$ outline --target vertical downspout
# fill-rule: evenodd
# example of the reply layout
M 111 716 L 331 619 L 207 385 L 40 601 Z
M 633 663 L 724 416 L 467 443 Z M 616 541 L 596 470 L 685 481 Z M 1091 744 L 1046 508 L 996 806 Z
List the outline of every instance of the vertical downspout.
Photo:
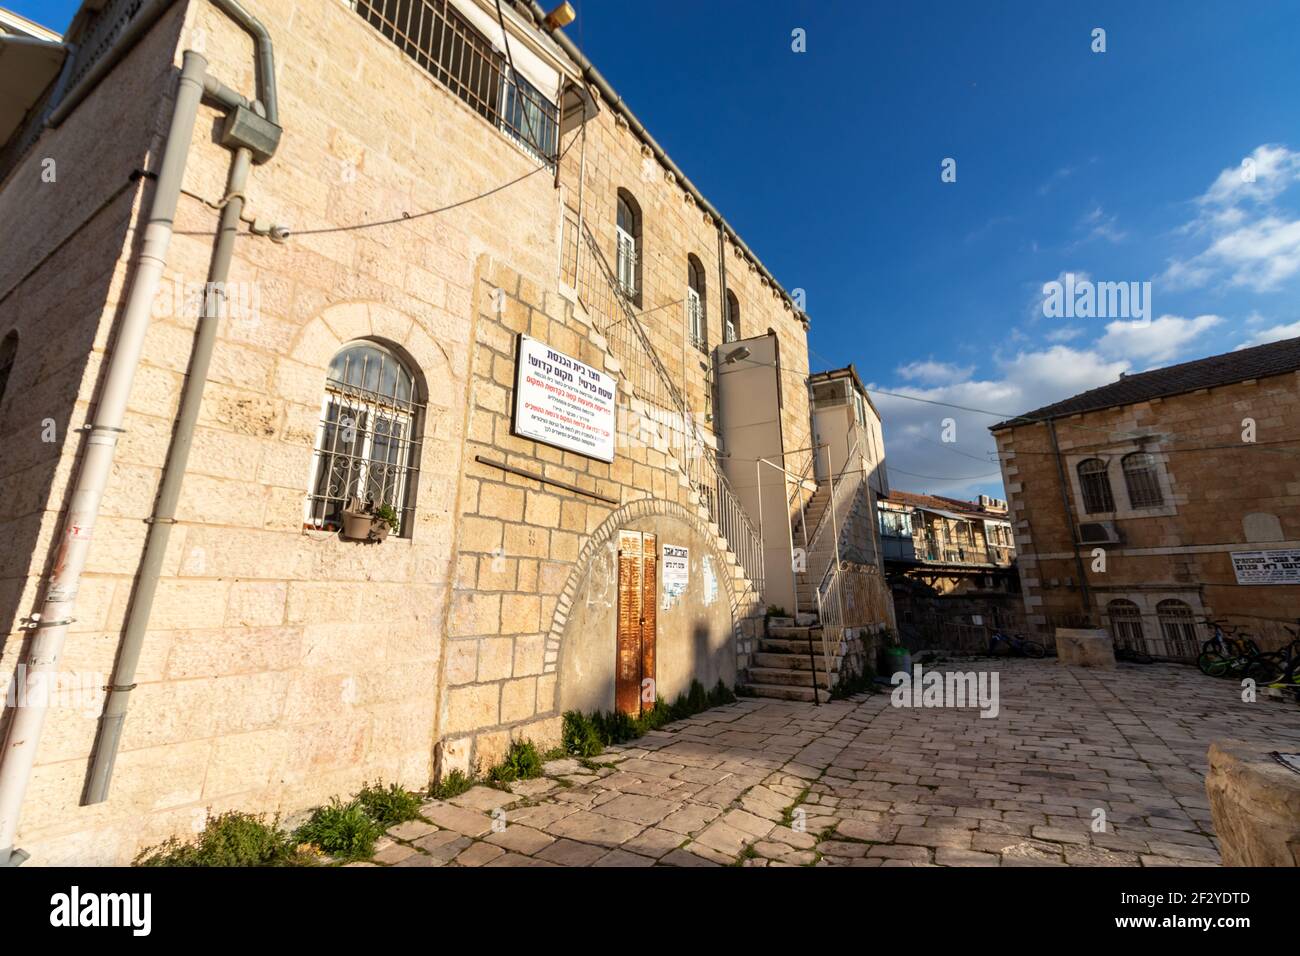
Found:
M 61 532 L 61 541 L 21 679 L 26 682 L 28 706 L 14 709 L 0 760 L 0 866 L 24 860 L 27 854 L 13 851 L 18 817 L 31 774 L 48 707 L 48 681 L 53 678 L 64 647 L 103 494 L 112 469 L 114 453 L 150 319 L 151 306 L 160 285 L 168 251 L 186 163 L 204 87 L 207 61 L 194 51 L 185 51 L 171 122 L 148 220 L 134 268 L 131 290 L 89 432 Z
M 168 451 L 131 602 L 109 692 L 99 724 L 81 805 L 98 804 L 106 799 L 137 669 L 179 500 L 214 347 L 219 321 L 225 314 L 226 284 L 244 204 L 243 193 L 252 163 L 252 152 L 246 147 L 236 148 L 228 177 L 228 191 L 222 211 L 191 360 L 180 401 L 173 437 Z
M 1079 543 L 1077 539 L 1075 518 L 1067 489 L 1066 478 L 1053 419 L 1047 419 L 1048 427 L 1057 468 L 1062 501 L 1070 535 L 1071 545 L 1078 575 L 1084 604 L 1084 612 L 1090 623 L 1094 621 L 1093 604 L 1082 558 L 1079 552 Z

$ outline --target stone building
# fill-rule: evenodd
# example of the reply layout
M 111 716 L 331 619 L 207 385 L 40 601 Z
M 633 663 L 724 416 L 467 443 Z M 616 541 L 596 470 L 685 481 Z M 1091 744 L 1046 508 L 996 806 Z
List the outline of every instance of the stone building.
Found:
M 559 29 L 565 18 L 528 3 L 503 3 L 505 35 L 488 0 L 179 0 L 155 4 L 86 2 L 68 32 L 72 60 L 11 130 L 0 153 L 0 219 L 14 237 L 0 256 L 0 475 L 2 671 L 15 687 L 68 675 L 111 698 L 6 710 L 3 731 L 22 740 L 0 766 L 0 854 L 17 840 L 40 863 L 115 863 L 226 808 L 292 814 L 379 777 L 418 788 L 449 771 L 492 767 L 514 740 L 555 745 L 565 709 L 636 709 L 700 682 L 744 683 L 762 625 L 765 571 L 779 579 L 793 520 L 814 494 L 805 314 Z M 770 380 L 751 406 L 726 403 L 725 375 L 749 367 Z M 746 489 L 726 469 L 752 474 L 758 457 L 771 462 Z M 85 484 L 100 468 L 102 499 Z M 761 529 L 754 506 L 772 498 Z
M 885 570 L 898 620 L 900 635 L 908 647 L 973 652 L 986 650 L 991 633 L 999 629 L 1018 629 L 1022 624 L 1013 531 L 1006 502 L 982 494 L 976 501 L 894 490 L 878 502 Z
M 1291 339 L 1136 374 L 993 426 L 1017 537 L 1018 560 L 1028 621 L 1050 639 L 1054 627 L 1079 624 L 1108 627 L 1117 641 L 1165 658 L 1194 661 L 1209 633 L 1203 619 L 1226 620 L 1253 634 L 1263 647 L 1289 643 L 1300 604 L 1300 339 Z

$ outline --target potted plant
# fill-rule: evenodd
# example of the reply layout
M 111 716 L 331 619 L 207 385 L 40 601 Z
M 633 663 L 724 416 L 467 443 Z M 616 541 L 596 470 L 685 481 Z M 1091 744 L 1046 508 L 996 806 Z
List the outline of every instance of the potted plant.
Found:
M 342 533 L 343 537 L 354 540 L 369 540 L 373 523 L 372 502 L 363 502 L 360 498 L 353 496 L 349 501 L 342 513 L 343 523 Z
M 398 529 L 400 521 L 397 511 L 392 505 L 386 503 L 376 506 L 373 499 L 362 500 L 354 495 L 343 512 L 343 537 L 353 540 L 380 542 L 385 540 L 389 533 Z
M 372 538 L 382 542 L 390 532 L 397 532 L 399 525 L 399 518 L 396 510 L 392 505 L 385 503 L 373 510 L 371 534 Z

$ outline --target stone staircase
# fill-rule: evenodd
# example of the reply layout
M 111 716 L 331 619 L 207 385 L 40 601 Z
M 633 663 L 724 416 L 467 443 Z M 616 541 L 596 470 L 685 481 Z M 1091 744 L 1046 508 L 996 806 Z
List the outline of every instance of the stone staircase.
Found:
M 841 647 L 834 647 L 829 673 L 826 668 L 826 649 L 823 643 L 824 634 L 815 614 L 801 613 L 798 618 L 776 617 L 768 619 L 765 633 L 759 640 L 759 649 L 753 656 L 749 669 L 748 692 L 755 696 L 772 699 L 825 703 L 829 698 L 829 689 L 837 682 L 842 656 Z M 817 690 L 814 698 L 814 678 Z

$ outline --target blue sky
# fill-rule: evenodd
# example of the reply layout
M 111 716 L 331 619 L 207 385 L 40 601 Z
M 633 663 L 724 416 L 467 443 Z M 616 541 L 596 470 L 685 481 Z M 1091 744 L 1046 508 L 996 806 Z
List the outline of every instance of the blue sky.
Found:
M 1013 415 L 1138 370 L 1300 334 L 1300 113 L 1299 2 L 1063 2 L 1048 0 L 876 3 L 740 0 L 574 1 L 580 17 L 568 30 L 674 158 L 786 286 L 806 290 L 814 369 L 854 362 L 865 382 L 886 391 Z M 1002 493 L 986 427 L 997 419 L 877 394 L 895 487 L 951 494 Z M 1042 285 L 1068 272 L 1092 282 L 1152 282 L 1150 316 L 1072 319 L 1044 317 Z M 75 2 L 8 0 L 16 10 L 55 27 L 66 26 Z M 941 182 L 941 162 L 956 160 L 956 182 Z M 957 442 L 940 441 L 947 417 L 956 420 Z M 1106 52 L 1091 51 L 1095 27 L 1105 28 Z M 806 53 L 790 49 L 795 28 L 806 32 Z M 1241 173 L 1245 158 L 1253 161 L 1254 182 Z

